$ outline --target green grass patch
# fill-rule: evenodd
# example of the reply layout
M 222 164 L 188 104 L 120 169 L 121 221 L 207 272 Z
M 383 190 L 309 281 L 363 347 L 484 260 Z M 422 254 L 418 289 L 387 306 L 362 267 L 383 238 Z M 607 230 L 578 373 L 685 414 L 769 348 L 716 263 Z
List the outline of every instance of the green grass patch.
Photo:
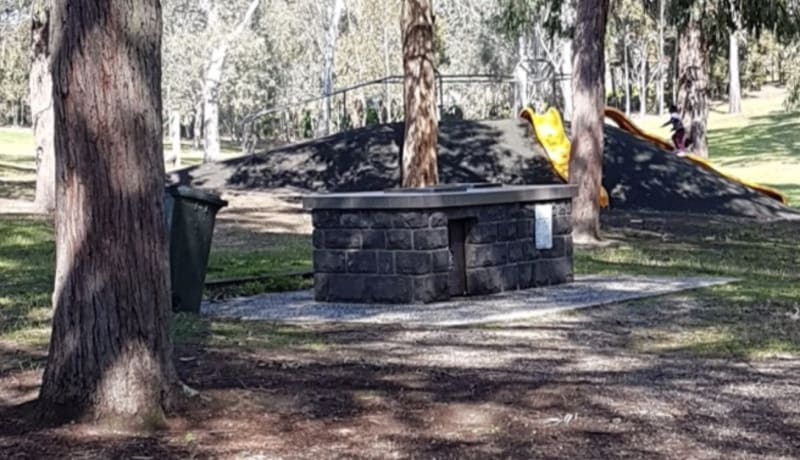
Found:
M 212 320 L 189 314 L 178 314 L 174 317 L 173 332 L 176 344 L 183 345 L 197 345 L 221 347 L 240 347 L 266 349 L 289 347 L 300 347 L 318 351 L 325 348 L 326 343 L 320 334 L 315 333 L 298 326 L 290 326 L 260 321 L 228 321 Z
M 51 294 L 54 282 L 55 248 L 52 225 L 43 219 L 12 216 L 0 216 L 0 341 L 10 341 L 21 347 L 45 349 L 49 340 L 52 314 L 51 305 Z M 310 269 L 310 247 L 307 237 L 286 236 L 277 240 L 273 249 L 250 252 L 212 249 L 209 279 L 224 279 Z M 230 344 L 240 339 L 254 346 L 276 346 L 294 340 L 288 329 L 275 328 L 277 337 L 271 337 L 273 327 L 244 324 L 226 326 L 227 321 L 211 321 L 179 315 L 175 325 L 176 332 L 184 342 L 191 341 L 192 331 L 197 330 L 199 340 Z M 310 288 L 310 280 L 294 277 L 290 278 L 277 278 L 206 292 L 207 296 L 251 295 L 271 291 Z
M 703 306 L 701 310 L 690 312 L 683 327 L 676 329 L 674 324 L 655 324 L 643 327 L 642 335 L 650 338 L 644 341 L 634 341 L 633 346 L 638 349 L 660 353 L 670 351 L 717 357 L 755 358 L 768 356 L 800 354 L 800 254 L 797 250 L 796 235 L 800 225 L 788 222 L 768 224 L 734 222 L 713 224 L 710 219 L 706 226 L 699 225 L 675 235 L 667 231 L 661 238 L 649 232 L 625 231 L 624 244 L 609 248 L 576 251 L 576 272 L 582 273 L 629 274 L 673 276 L 690 276 L 707 275 L 739 278 L 737 283 L 700 290 L 691 294 L 694 300 Z M 650 301 L 631 304 L 633 308 L 647 308 L 654 304 Z M 698 224 L 702 224 L 704 219 L 696 217 Z
M 742 179 L 772 187 L 787 195 L 791 206 L 800 208 L 800 112 L 786 112 L 781 106 L 787 92 L 774 88 L 768 89 L 745 98 L 742 103 L 742 113 L 734 115 L 726 114 L 727 104 L 720 104 L 710 113 L 708 127 L 709 155 L 713 164 L 726 172 Z M 670 130 L 660 126 L 668 117 L 647 116 L 644 120 L 634 120 L 648 131 L 669 139 Z

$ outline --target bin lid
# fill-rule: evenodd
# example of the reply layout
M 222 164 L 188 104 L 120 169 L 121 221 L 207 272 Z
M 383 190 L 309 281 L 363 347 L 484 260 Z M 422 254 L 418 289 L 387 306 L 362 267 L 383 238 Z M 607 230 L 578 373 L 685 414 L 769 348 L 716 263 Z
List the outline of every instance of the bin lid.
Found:
M 177 185 L 166 188 L 172 196 L 208 203 L 216 206 L 223 207 L 228 205 L 227 201 L 221 199 L 219 195 L 183 185 Z

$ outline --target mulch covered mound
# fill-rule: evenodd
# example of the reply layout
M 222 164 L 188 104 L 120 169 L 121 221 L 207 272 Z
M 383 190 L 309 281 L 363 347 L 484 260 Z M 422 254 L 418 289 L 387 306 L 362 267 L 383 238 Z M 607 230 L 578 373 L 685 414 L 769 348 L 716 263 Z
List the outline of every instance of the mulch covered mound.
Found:
M 300 192 L 330 192 L 380 190 L 398 186 L 398 160 L 403 141 L 403 124 L 396 123 L 358 129 L 249 156 L 238 157 L 224 162 L 188 168 L 174 173 L 173 181 L 209 189 L 269 190 L 280 189 Z M 689 162 L 612 126 L 606 126 L 603 184 L 611 195 L 611 207 L 620 210 L 715 214 L 767 219 L 798 217 L 798 213 L 772 199 Z M 441 183 L 490 182 L 509 184 L 543 184 L 559 182 L 527 122 L 519 120 L 497 120 L 493 121 L 445 121 L 441 123 L 438 142 L 439 173 Z

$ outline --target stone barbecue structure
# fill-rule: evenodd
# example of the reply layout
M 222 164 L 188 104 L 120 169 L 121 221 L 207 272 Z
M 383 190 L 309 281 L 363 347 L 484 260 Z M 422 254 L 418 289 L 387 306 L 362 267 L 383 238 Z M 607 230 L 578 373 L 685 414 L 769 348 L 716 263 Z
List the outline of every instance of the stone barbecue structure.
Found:
M 506 186 L 490 184 L 465 184 L 421 189 L 397 189 L 380 192 L 345 193 L 312 195 L 304 198 L 304 208 L 311 209 L 313 224 L 314 297 L 316 301 L 371 303 L 425 303 L 448 300 L 452 297 L 481 295 L 569 282 L 573 279 L 571 224 L 571 202 L 576 190 L 573 185 Z

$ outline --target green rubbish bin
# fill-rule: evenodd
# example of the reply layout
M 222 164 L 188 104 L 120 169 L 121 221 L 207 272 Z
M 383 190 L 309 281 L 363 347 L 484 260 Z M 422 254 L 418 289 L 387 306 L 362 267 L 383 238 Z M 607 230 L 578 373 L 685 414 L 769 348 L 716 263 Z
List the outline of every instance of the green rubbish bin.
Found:
M 165 215 L 169 232 L 170 271 L 172 294 L 172 307 L 174 311 L 199 313 L 201 304 L 216 215 L 219 210 L 228 204 L 217 195 L 185 186 L 172 186 L 167 188 L 165 200 Z

